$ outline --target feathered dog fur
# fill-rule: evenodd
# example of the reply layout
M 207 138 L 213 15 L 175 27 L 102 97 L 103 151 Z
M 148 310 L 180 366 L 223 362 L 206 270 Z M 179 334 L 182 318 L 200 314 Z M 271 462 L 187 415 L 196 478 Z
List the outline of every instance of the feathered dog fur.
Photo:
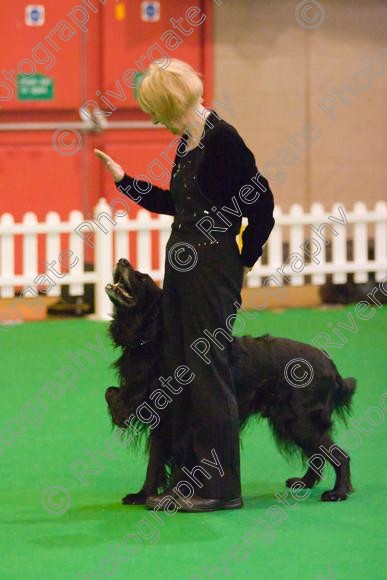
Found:
M 307 487 L 313 487 L 320 479 L 325 456 L 334 468 L 336 477 L 334 488 L 321 495 L 323 501 L 345 500 L 352 489 L 350 477 L 349 456 L 332 441 L 331 434 L 333 424 L 332 415 L 335 411 L 344 420 L 349 411 L 357 380 L 351 378 L 343 379 L 332 362 L 319 349 L 296 341 L 266 335 L 259 337 L 233 337 L 233 374 L 236 386 L 241 430 L 251 416 L 266 417 L 280 450 L 286 452 L 298 451 L 308 464 L 307 472 L 301 477 L 290 478 L 285 483 L 289 487 L 299 480 Z M 146 497 L 167 488 L 173 480 L 173 459 L 168 430 L 168 408 L 161 412 L 161 423 L 152 429 L 136 417 L 136 410 L 160 384 L 158 380 L 162 374 L 160 356 L 162 340 L 161 309 L 162 291 L 149 276 L 133 269 L 127 260 L 120 258 L 113 273 L 113 284 L 106 285 L 106 291 L 115 308 L 109 331 L 115 345 L 123 350 L 115 365 L 119 379 L 119 387 L 108 387 L 105 395 L 113 424 L 130 430 L 131 438 L 146 433 L 148 438 L 149 461 L 144 485 L 138 493 L 129 493 L 122 501 L 127 504 L 144 504 Z M 303 388 L 294 388 L 285 378 L 284 371 L 288 362 L 296 358 L 304 359 L 311 364 L 314 374 L 311 383 Z M 319 456 L 319 466 L 310 461 L 313 456 Z

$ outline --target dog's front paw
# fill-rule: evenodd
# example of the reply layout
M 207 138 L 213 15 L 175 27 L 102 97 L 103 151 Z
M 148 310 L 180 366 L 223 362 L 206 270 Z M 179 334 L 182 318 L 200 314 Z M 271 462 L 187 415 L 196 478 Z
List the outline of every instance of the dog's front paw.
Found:
M 141 492 L 128 494 L 122 499 L 122 503 L 125 505 L 141 505 L 145 504 L 145 503 L 147 496 L 143 491 L 139 491 Z
M 121 428 L 127 428 L 126 422 L 130 414 L 128 409 L 122 400 L 120 395 L 121 393 L 119 387 L 109 387 L 105 393 L 105 397 L 112 420 L 113 424 Z
M 346 500 L 348 496 L 345 492 L 341 492 L 336 490 L 330 490 L 325 492 L 324 492 L 321 497 L 322 502 L 323 501 L 328 501 L 333 502 L 342 501 Z

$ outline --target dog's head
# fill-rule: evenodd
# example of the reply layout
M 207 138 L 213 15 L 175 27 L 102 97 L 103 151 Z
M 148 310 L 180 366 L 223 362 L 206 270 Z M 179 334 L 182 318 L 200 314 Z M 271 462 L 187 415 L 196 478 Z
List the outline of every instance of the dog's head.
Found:
M 154 323 L 155 315 L 159 309 L 159 300 L 163 292 L 149 275 L 136 271 L 126 259 L 121 258 L 117 263 L 113 273 L 113 284 L 107 284 L 105 288 L 106 292 L 114 306 L 113 319 L 110 328 L 110 333 L 117 346 L 126 346 L 148 336 L 154 329 L 149 326 Z

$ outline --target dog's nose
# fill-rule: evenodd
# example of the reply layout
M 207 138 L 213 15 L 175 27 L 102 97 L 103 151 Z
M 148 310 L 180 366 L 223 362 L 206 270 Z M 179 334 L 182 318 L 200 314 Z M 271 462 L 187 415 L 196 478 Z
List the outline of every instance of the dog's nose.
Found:
M 128 260 L 124 258 L 120 258 L 118 262 L 120 264 L 124 266 L 129 266 L 129 264 Z

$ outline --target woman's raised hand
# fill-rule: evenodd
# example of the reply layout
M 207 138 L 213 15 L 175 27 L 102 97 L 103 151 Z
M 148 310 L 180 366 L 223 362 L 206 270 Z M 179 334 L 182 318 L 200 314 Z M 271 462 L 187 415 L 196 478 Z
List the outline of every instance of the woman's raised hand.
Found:
M 124 177 L 125 173 L 122 167 L 117 163 L 109 156 L 100 150 L 94 148 L 94 151 L 97 157 L 102 160 L 106 167 L 112 175 L 114 182 L 118 182 Z

